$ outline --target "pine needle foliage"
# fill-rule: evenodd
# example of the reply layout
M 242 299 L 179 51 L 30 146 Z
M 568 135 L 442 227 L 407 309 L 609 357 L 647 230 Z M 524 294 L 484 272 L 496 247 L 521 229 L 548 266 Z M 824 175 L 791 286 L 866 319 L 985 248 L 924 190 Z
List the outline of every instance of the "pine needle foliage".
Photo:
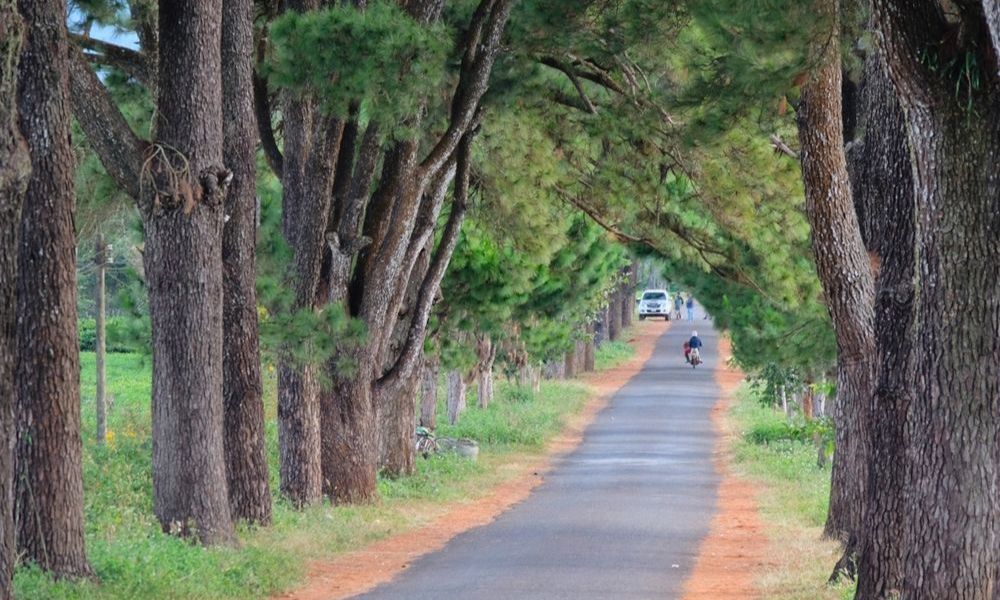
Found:
M 273 87 L 316 96 L 331 115 L 348 116 L 352 106 L 359 105 L 371 120 L 383 123 L 398 123 L 417 114 L 428 91 L 440 85 L 445 74 L 452 38 L 443 26 L 419 24 L 393 2 L 377 0 L 361 11 L 348 4 L 337 3 L 329 8 L 301 13 L 289 11 L 274 21 L 270 28 L 270 50 L 264 69 Z

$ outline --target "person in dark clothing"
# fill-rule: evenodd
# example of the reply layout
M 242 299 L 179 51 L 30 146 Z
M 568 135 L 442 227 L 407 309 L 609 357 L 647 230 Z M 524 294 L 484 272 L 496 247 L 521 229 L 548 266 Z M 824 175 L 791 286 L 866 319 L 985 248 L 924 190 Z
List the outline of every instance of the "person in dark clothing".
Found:
M 693 331 L 692 336 L 684 345 L 685 360 L 690 363 L 690 356 L 691 352 L 696 350 L 700 353 L 700 348 L 703 347 L 703 343 L 698 336 L 697 331 Z
M 703 343 L 698 336 L 697 331 L 693 331 L 690 339 L 688 343 L 692 349 L 699 349 L 703 347 Z

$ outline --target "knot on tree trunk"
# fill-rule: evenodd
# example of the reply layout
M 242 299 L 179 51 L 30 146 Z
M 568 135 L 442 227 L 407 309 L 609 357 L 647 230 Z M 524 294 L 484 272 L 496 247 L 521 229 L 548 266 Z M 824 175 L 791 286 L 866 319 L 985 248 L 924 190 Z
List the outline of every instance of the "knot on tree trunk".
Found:
M 149 214 L 156 215 L 168 211 L 180 209 L 186 214 L 190 214 L 198 203 L 210 206 L 218 206 L 222 204 L 227 194 L 229 185 L 233 178 L 233 173 L 224 167 L 214 165 L 201 170 L 194 179 L 188 157 L 178 150 L 165 144 L 153 144 L 148 147 L 147 154 L 140 173 L 140 186 L 141 196 L 144 200 L 142 207 Z
M 326 234 L 326 241 L 331 250 L 334 255 L 340 254 L 346 257 L 350 257 L 359 252 L 373 242 L 372 238 L 365 236 L 354 236 L 345 240 L 341 240 L 340 236 L 335 232 L 330 232 Z

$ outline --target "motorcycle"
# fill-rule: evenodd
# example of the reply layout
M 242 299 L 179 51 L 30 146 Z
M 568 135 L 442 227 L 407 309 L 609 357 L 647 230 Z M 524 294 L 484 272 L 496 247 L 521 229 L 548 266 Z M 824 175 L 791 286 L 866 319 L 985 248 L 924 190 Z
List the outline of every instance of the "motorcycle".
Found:
M 700 351 L 696 348 L 691 350 L 689 355 L 688 362 L 691 364 L 692 368 L 696 368 L 700 364 L 704 361 L 700 358 Z

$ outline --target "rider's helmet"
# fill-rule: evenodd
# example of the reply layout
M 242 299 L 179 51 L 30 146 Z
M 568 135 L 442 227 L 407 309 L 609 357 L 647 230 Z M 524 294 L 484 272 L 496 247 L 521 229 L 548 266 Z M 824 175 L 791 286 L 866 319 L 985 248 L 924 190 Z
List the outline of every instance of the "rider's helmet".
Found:
M 692 331 L 692 335 L 693 337 L 697 337 L 698 335 L 697 331 Z

